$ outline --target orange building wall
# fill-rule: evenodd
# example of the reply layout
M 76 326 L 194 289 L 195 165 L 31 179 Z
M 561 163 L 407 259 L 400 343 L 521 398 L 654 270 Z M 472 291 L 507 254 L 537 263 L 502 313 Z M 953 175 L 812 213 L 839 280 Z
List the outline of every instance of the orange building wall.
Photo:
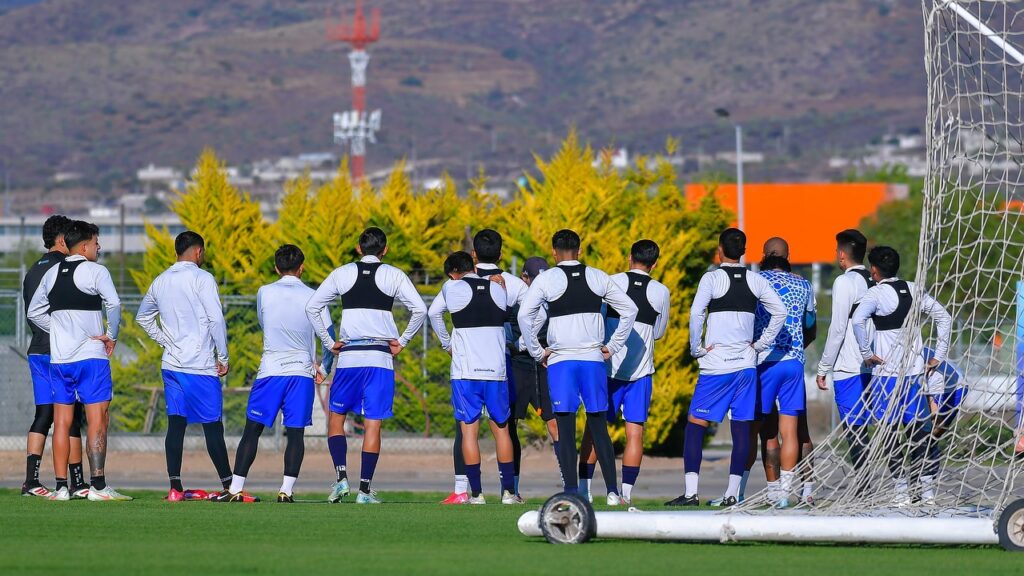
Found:
M 880 204 L 900 196 L 901 189 L 884 183 L 750 183 L 744 185 L 745 229 L 748 238 L 746 260 L 759 261 L 763 244 L 769 237 L 780 236 L 789 242 L 791 253 L 791 262 L 795 264 L 828 263 L 835 260 L 835 234 L 843 229 L 856 228 L 864 217 L 875 213 Z M 716 196 L 725 208 L 735 213 L 737 205 L 736 184 L 720 184 L 716 190 Z M 686 199 L 695 206 L 707 192 L 705 185 L 694 184 L 685 186 Z

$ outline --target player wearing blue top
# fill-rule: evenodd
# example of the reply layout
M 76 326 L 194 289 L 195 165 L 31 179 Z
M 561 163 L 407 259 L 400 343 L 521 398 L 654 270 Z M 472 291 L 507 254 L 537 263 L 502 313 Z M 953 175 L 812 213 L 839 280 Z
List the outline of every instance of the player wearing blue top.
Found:
M 934 371 L 928 376 L 925 388 L 929 403 L 929 407 L 934 419 L 934 426 L 933 435 L 937 438 L 941 437 L 954 423 L 959 413 L 960 406 L 968 391 L 967 385 L 963 381 L 963 375 L 958 367 L 948 358 L 936 366 Z M 925 361 L 928 362 L 935 357 L 935 351 L 926 346 L 923 351 Z
M 786 309 L 769 283 L 761 276 L 746 269 L 738 262 L 745 252 L 746 235 L 738 229 L 730 228 L 720 233 L 718 254 L 721 264 L 719 268 L 704 274 L 700 281 L 691 309 L 690 325 L 691 355 L 699 360 L 700 372 L 690 407 L 684 440 L 685 493 L 665 504 L 669 506 L 691 506 L 700 505 L 697 493 L 705 432 L 710 422 L 721 422 L 729 411 L 733 444 L 728 487 L 721 504 L 728 507 L 736 503 L 750 447 L 750 422 L 754 420 L 757 389 L 757 355 L 772 344 L 786 320 Z M 758 302 L 764 305 L 772 318 L 758 340 L 754 341 L 754 319 Z
M 328 375 L 335 357 L 326 349 L 321 363 L 316 360 L 316 334 L 305 313 L 305 304 L 315 291 L 300 280 L 304 271 L 304 254 L 297 246 L 286 244 L 276 250 L 274 260 L 280 280 L 259 288 L 256 299 L 258 321 L 263 331 L 263 351 L 260 365 L 249 396 L 246 423 L 236 454 L 232 482 L 224 498 L 231 502 L 259 501 L 243 492 L 246 476 L 256 456 L 259 438 L 265 427 L 272 426 L 280 411 L 287 441 L 284 457 L 284 475 L 277 502 L 294 503 L 293 490 L 304 455 L 304 428 L 311 425 L 315 389 Z M 332 323 L 328 309 L 324 308 L 321 319 L 328 325 Z

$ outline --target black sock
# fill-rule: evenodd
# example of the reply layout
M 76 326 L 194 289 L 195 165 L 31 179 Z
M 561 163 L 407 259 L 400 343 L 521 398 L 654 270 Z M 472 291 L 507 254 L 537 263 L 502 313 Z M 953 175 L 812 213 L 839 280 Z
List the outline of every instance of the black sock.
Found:
M 365 494 L 370 494 L 370 488 L 371 482 L 367 480 L 361 480 L 359 487 L 359 491 Z
M 562 474 L 565 491 L 574 492 L 578 490 L 578 479 L 576 465 L 577 456 L 576 437 L 576 418 L 574 413 L 556 413 L 555 417 L 559 436 L 559 464 Z
M 587 425 L 592 435 L 593 441 L 593 446 L 598 458 L 608 493 L 617 493 L 618 491 L 614 449 L 608 431 L 607 417 L 605 413 L 587 413 Z
M 58 490 L 63 487 L 64 488 L 68 488 L 67 478 L 56 477 L 56 482 L 55 491 Z
M 234 468 L 234 474 L 243 477 L 247 477 L 250 468 L 255 459 L 257 452 L 259 440 L 264 428 L 263 424 L 251 420 L 247 420 L 236 453 Z
M 171 488 L 179 492 L 184 491 L 180 477 L 183 457 L 183 447 L 187 424 L 186 418 L 182 416 L 168 416 L 168 426 L 165 439 L 165 454 L 167 470 Z
M 304 428 L 298 427 L 286 427 L 285 431 L 287 440 L 287 443 L 284 456 L 284 475 L 297 478 L 299 474 L 304 455 Z
M 171 489 L 175 490 L 179 492 L 184 492 L 183 485 L 180 476 L 173 476 L 169 477 L 170 485 Z
M 90 483 L 93 489 L 102 490 L 106 488 L 105 478 L 104 474 L 99 476 L 92 476 Z
M 204 423 L 203 427 L 208 453 L 213 463 L 224 488 L 229 488 L 232 478 L 232 473 L 224 437 L 224 429 L 222 421 L 217 421 L 210 423 Z
M 41 460 L 41 455 L 31 454 L 27 455 L 26 474 L 25 484 L 30 487 L 37 486 L 39 485 L 39 472 Z
M 517 420 L 513 419 L 509 419 L 508 424 L 508 428 L 513 450 L 513 456 L 514 472 L 515 476 L 520 476 L 522 453 L 522 446 L 518 434 Z
M 81 462 L 69 464 L 69 475 L 71 482 L 71 486 L 77 488 L 83 487 L 85 484 L 83 466 Z
M 463 451 L 463 437 L 461 429 L 461 423 L 456 422 L 455 435 L 452 452 L 453 456 L 453 464 L 454 474 L 457 476 L 461 476 L 466 475 L 466 468 Z

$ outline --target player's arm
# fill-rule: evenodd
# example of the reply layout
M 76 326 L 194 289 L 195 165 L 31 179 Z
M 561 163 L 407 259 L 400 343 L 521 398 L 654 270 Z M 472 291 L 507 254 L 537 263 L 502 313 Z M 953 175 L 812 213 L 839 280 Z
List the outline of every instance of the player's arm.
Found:
M 48 333 L 50 332 L 51 324 L 51 319 L 49 313 L 49 307 L 48 294 L 51 288 L 53 281 L 56 276 L 59 265 L 52 267 L 43 277 L 38 288 L 30 301 L 27 313 L 28 319 L 38 327 Z
M 315 291 L 306 304 L 305 309 L 307 317 L 325 350 L 332 350 L 336 353 L 341 348 L 327 329 L 333 324 L 329 317 L 324 321 L 324 311 L 327 310 L 329 304 L 341 295 L 338 289 L 338 279 L 341 269 L 331 272 L 325 280 Z
M 541 274 L 534 281 L 528 290 L 521 304 L 517 318 L 522 334 L 523 342 L 527 350 L 535 360 L 542 361 L 545 355 L 545 350 L 539 342 L 539 334 L 543 324 L 543 320 L 539 314 L 546 297 L 545 274 Z
M 872 349 L 872 343 L 869 336 L 867 328 L 867 322 L 877 309 L 878 304 L 877 299 L 877 291 L 871 288 L 864 296 L 858 305 L 851 320 L 853 327 L 853 332 L 859 348 L 862 357 L 868 365 L 874 365 L 881 364 L 883 359 L 876 357 Z
M 821 358 L 817 368 L 817 375 L 822 378 L 832 371 L 846 337 L 848 325 L 851 320 L 850 312 L 855 302 L 855 287 L 850 285 L 849 281 L 841 275 L 834 280 L 832 291 L 832 306 L 830 324 Z
M 668 327 L 670 308 L 670 293 L 667 287 L 660 291 L 661 295 L 656 307 L 658 314 L 654 327 L 654 339 L 659 340 L 664 337 Z
M 335 357 L 330 347 L 323 347 L 322 352 L 322 359 L 319 368 L 325 378 L 330 373 L 334 363 Z M 333 343 L 336 339 L 336 331 L 330 313 L 329 306 L 325 306 L 321 312 L 321 322 L 327 326 L 328 335 Z M 314 332 L 314 340 L 318 339 Z
M 785 323 L 787 316 L 787 311 L 781 299 L 768 282 L 760 275 L 748 272 L 747 276 L 749 285 L 763 307 L 771 316 L 768 324 L 758 340 L 752 344 L 754 349 L 759 352 L 769 347 L 778 335 Z
M 708 348 L 703 345 L 703 334 L 707 308 L 713 296 L 713 274 L 706 272 L 698 283 L 698 288 L 691 306 L 689 327 L 691 356 L 695 358 L 703 357 L 713 348 L 714 344 L 710 342 Z
M 105 310 L 108 327 L 105 333 L 106 338 L 112 341 L 116 341 L 119 334 L 121 315 L 121 303 L 108 268 L 98 265 L 90 267 L 95 271 L 95 282 L 97 293 L 102 299 Z
M 438 338 L 441 348 L 447 351 L 451 351 L 451 338 L 444 321 L 444 313 L 448 310 L 445 295 L 446 289 L 449 283 L 446 283 L 439 292 L 430 305 L 428 312 L 428 316 L 431 326 Z
M 608 276 L 601 273 L 598 278 L 603 284 L 603 300 L 619 314 L 620 320 L 614 332 L 609 339 L 606 346 L 608 354 L 613 355 L 623 348 L 634 324 L 638 311 L 637 306 L 622 289 Z
M 410 311 L 410 319 L 405 330 L 398 340 L 399 350 L 407 346 L 421 328 L 427 316 L 427 308 L 412 282 L 407 276 L 396 269 L 396 276 L 398 280 L 397 291 L 394 296 Z M 393 346 L 392 353 L 397 354 Z
M 204 274 L 197 279 L 199 283 L 197 292 L 199 303 L 205 314 L 215 346 L 217 363 L 225 367 L 229 364 L 227 341 L 227 329 L 216 283 L 212 275 Z
M 163 331 L 160 327 L 158 321 L 159 311 L 155 297 L 152 292 L 154 287 L 151 285 L 141 300 L 136 316 L 136 321 L 153 341 L 162 347 L 166 347 L 169 343 L 167 338 Z
M 946 360 L 951 336 L 952 322 L 951 316 L 945 308 L 937 301 L 926 293 L 922 293 L 921 298 L 921 310 L 926 313 L 936 325 L 937 341 L 934 351 L 934 356 L 928 363 L 928 369 L 929 373 Z
M 817 334 L 816 298 L 812 288 L 808 292 L 808 296 L 804 313 L 803 328 L 804 349 L 808 347 L 816 340 Z

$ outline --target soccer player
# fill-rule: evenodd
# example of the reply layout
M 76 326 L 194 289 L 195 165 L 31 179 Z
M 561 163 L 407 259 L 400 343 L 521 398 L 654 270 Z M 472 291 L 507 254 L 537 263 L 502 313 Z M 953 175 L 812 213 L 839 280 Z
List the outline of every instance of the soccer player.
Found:
M 506 304 L 509 298 L 501 285 L 474 274 L 473 258 L 467 252 L 455 252 L 446 259 L 443 269 L 449 278 L 429 308 L 428 317 L 441 345 L 452 357 L 451 370 L 452 404 L 461 429 L 463 460 L 471 494 L 468 504 L 484 504 L 480 472 L 479 427 L 483 406 L 487 407 L 490 428 L 495 440 L 499 475 L 501 483 L 501 503 L 506 504 L 520 504 L 524 501 L 516 496 L 514 486 L 513 446 L 509 433 L 510 420 L 509 389 L 506 376 Z M 453 329 L 449 335 L 444 319 L 444 312 L 450 313 Z
M 168 424 L 165 442 L 165 455 L 170 487 L 166 500 L 171 502 L 207 497 L 204 490 L 184 490 L 181 478 L 184 438 L 188 424 L 202 424 L 208 452 L 224 490 L 211 496 L 226 501 L 231 497 L 227 491 L 232 479 L 222 420 L 223 400 L 221 380 L 229 371 L 227 331 L 215 278 L 201 267 L 205 258 L 205 240 L 195 231 L 186 231 L 177 235 L 174 243 L 177 261 L 153 280 L 138 309 L 136 321 L 155 342 L 163 348 L 162 369 Z
M 388 251 L 386 234 L 379 228 L 370 226 L 360 234 L 356 248 L 361 257 L 360 261 L 344 265 L 331 272 L 306 304 L 306 314 L 325 347 L 339 356 L 330 391 L 330 412 L 328 420 L 328 443 L 337 478 L 328 497 L 329 502 L 336 503 L 350 492 L 347 476 L 347 442 L 344 427 L 348 412 L 358 412 L 364 417 L 364 435 L 361 459 L 360 484 L 356 503 L 377 505 L 380 501 L 370 487 L 380 452 L 382 421 L 393 416 L 395 380 L 393 360 L 416 334 L 425 320 L 427 309 L 408 276 L 400 270 L 381 261 Z M 340 296 L 343 309 L 337 343 L 330 334 L 323 320 L 323 309 Z M 392 311 L 396 297 L 412 314 L 403 334 L 399 334 Z
M 705 273 L 701 279 L 691 308 L 690 329 L 691 355 L 699 360 L 700 372 L 689 410 L 684 441 L 685 490 L 682 495 L 666 503 L 667 506 L 699 506 L 698 489 L 704 437 L 710 422 L 722 422 L 728 410 L 733 443 L 728 488 L 721 502 L 722 506 L 735 506 L 750 447 L 750 422 L 754 420 L 757 389 L 757 355 L 772 344 L 786 320 L 786 310 L 778 296 L 763 277 L 748 270 L 738 262 L 745 252 L 746 235 L 738 229 L 728 228 L 720 234 L 718 252 L 721 265 L 718 269 Z M 758 302 L 763 305 L 771 319 L 758 340 L 754 340 L 754 321 Z
M 628 506 L 631 502 L 631 492 L 640 471 L 643 453 L 643 433 L 650 406 L 653 382 L 655 342 L 663 337 L 667 328 L 670 305 L 670 294 L 668 288 L 650 276 L 660 256 L 660 248 L 654 241 L 645 239 L 632 244 L 629 260 L 629 272 L 612 275 L 612 280 L 625 292 L 638 308 L 636 320 L 623 348 L 611 358 L 608 364 L 609 423 L 616 422 L 620 414 L 625 421 L 626 445 L 622 460 L 622 502 Z M 579 471 L 584 472 L 583 462 L 585 461 L 590 475 L 596 456 L 590 449 L 589 437 L 585 436 L 581 450 L 581 465 Z M 606 334 L 613 333 L 619 322 L 618 314 L 609 308 L 606 318 Z
M 817 369 L 816 385 L 823 391 L 828 389 L 826 378 L 832 372 L 836 404 L 854 468 L 858 469 L 863 463 L 868 440 L 865 427 L 868 420 L 868 413 L 864 407 L 863 395 L 871 379 L 871 369 L 864 364 L 851 321 L 855 310 L 867 292 L 875 283 L 863 263 L 867 248 L 867 241 L 863 234 L 853 228 L 839 232 L 836 236 L 836 256 L 838 265 L 844 272 L 834 280 L 832 291 L 832 313 L 827 337 Z M 863 328 L 869 341 L 873 336 L 873 327 L 868 320 Z
M 934 420 L 933 436 L 938 439 L 953 425 L 959 413 L 959 408 L 968 391 L 967 386 L 961 382 L 964 378 L 959 368 L 948 358 L 937 366 L 927 379 L 926 390 L 930 410 Z M 935 355 L 935 351 L 926 346 L 923 351 L 925 363 L 929 362 Z
M 517 392 L 513 416 L 518 420 L 526 418 L 530 406 L 538 412 L 547 429 L 554 446 L 556 457 L 558 452 L 558 433 L 550 398 L 546 366 L 534 359 L 526 349 L 518 321 L 512 323 L 513 338 L 516 344 L 512 358 L 512 370 Z M 547 260 L 539 256 L 531 256 L 524 261 L 521 278 L 528 288 L 541 273 L 550 268 Z M 544 318 L 538 338 L 542 347 L 547 347 L 547 331 L 546 310 L 542 309 L 540 313 Z
M 53 395 L 51 391 L 50 348 L 49 334 L 30 321 L 29 326 L 32 332 L 32 338 L 28 350 L 28 361 L 32 380 L 35 405 L 35 416 L 28 432 L 26 476 L 21 492 L 23 496 L 50 497 L 52 493 L 39 482 L 39 470 L 47 435 L 53 423 Z M 26 313 L 45 273 L 64 260 L 68 253 L 64 240 L 64 232 L 71 220 L 61 215 L 52 215 L 44 222 L 42 230 L 43 242 L 47 252 L 26 273 L 23 284 L 23 296 Z M 70 493 L 72 498 L 87 498 L 89 485 L 85 483 L 82 463 L 81 421 L 83 416 L 83 405 L 76 401 L 70 432 L 70 448 L 69 467 Z
M 312 412 L 315 393 L 314 386 L 320 384 L 330 371 L 334 358 L 328 349 L 319 365 L 316 359 L 316 334 L 305 313 L 305 304 L 315 291 L 300 280 L 304 271 L 304 253 L 296 246 L 287 243 L 275 251 L 275 269 L 281 279 L 258 289 L 256 301 L 258 322 L 263 330 L 263 352 L 259 369 L 249 397 L 246 424 L 236 454 L 232 481 L 228 490 L 230 502 L 245 502 L 244 484 L 247 474 L 256 456 L 259 439 L 265 427 L 272 426 L 279 411 L 283 413 L 282 420 L 287 441 L 284 457 L 284 475 L 277 499 L 278 503 L 294 503 L 293 490 L 304 455 L 304 429 L 312 424 Z M 330 327 L 332 323 L 328 308 L 323 308 L 322 321 Z
M 901 420 L 911 446 L 908 456 L 911 462 L 923 462 L 919 478 L 922 502 L 934 503 L 934 484 L 939 465 L 938 445 L 932 441 L 932 418 L 923 386 L 927 377 L 946 359 L 951 333 L 952 319 L 944 307 L 922 290 L 916 292 L 915 284 L 897 278 L 900 265 L 899 253 L 891 247 L 879 246 L 870 251 L 868 258 L 876 285 L 869 289 L 857 307 L 851 321 L 864 363 L 874 368 L 868 392 L 869 411 L 873 421 L 896 427 Z M 919 309 L 936 324 L 937 341 L 933 357 L 925 363 L 920 330 L 904 325 L 916 298 L 920 301 Z M 897 448 L 890 453 L 889 466 L 895 482 L 895 505 L 902 506 L 911 503 L 902 450 Z M 901 355 L 905 350 L 914 356 L 902 382 L 900 376 L 904 363 Z M 908 351 L 905 347 L 906 329 L 914 330 Z M 867 329 L 867 320 L 871 318 L 876 334 L 871 338 Z M 898 404 L 892 408 L 889 401 L 894 399 Z
M 565 491 L 578 491 L 576 433 L 576 414 L 582 401 L 607 488 L 609 505 L 622 504 L 618 491 L 614 455 L 606 420 L 608 405 L 607 375 L 604 361 L 623 349 L 637 314 L 637 307 L 621 288 L 604 272 L 579 263 L 580 238 L 573 230 L 562 229 L 553 235 L 552 246 L 556 266 L 535 278 L 522 303 L 518 318 L 527 348 L 533 357 L 548 365 L 549 389 L 559 435 L 559 460 Z M 606 345 L 602 309 L 605 302 L 620 314 L 620 323 Z M 548 347 L 542 347 L 538 338 L 544 321 L 541 309 L 547 304 Z
M 69 254 L 63 262 L 51 268 L 44 274 L 29 306 L 28 319 L 50 335 L 51 390 L 54 406 L 53 456 L 55 473 L 60 476 L 67 469 L 70 450 L 70 433 L 76 400 L 83 404 L 87 422 L 87 450 L 91 476 L 88 500 L 95 501 L 132 500 L 105 483 L 105 462 L 107 446 L 108 411 L 113 389 L 109 358 L 115 348 L 120 322 L 120 301 L 108 270 L 96 262 L 100 248 L 98 226 L 82 221 L 72 221 L 64 231 L 64 238 Z M 58 476 L 53 500 L 63 501 L 71 499 L 67 478 Z M 105 310 L 107 326 L 104 330 L 103 314 Z

